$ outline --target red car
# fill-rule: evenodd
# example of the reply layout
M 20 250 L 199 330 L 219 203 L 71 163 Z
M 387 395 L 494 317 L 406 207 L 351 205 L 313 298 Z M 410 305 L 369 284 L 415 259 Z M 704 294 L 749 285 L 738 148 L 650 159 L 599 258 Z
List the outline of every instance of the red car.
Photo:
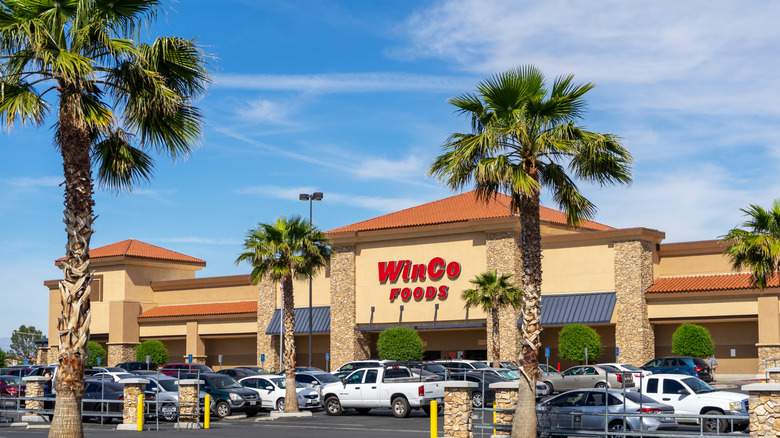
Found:
M 170 363 L 163 366 L 160 370 L 161 373 L 170 376 L 176 377 L 181 374 L 204 373 L 214 373 L 214 371 L 209 367 L 205 365 L 196 363 Z
M 0 407 L 9 407 L 16 406 L 17 400 L 9 400 L 12 398 L 24 397 L 26 386 L 23 382 L 20 377 L 16 376 L 5 375 L 0 377 L 0 399 Z M 24 401 L 20 401 L 23 407 Z

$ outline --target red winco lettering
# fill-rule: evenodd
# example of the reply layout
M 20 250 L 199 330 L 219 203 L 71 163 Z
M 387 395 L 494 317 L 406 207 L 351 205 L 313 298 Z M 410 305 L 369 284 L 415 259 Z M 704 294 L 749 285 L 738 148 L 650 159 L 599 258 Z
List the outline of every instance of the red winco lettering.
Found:
M 378 275 L 380 283 L 395 283 L 400 280 L 405 283 L 414 282 L 434 281 L 443 279 L 445 275 L 450 279 L 455 279 L 459 277 L 462 271 L 461 263 L 454 261 L 447 263 L 443 257 L 434 257 L 427 263 L 415 263 L 411 260 L 398 260 L 378 262 Z M 406 302 L 413 298 L 417 301 L 439 299 L 446 299 L 449 291 L 449 285 L 427 286 L 422 285 L 414 287 L 395 287 L 390 290 L 389 299 L 392 303 L 398 298 Z

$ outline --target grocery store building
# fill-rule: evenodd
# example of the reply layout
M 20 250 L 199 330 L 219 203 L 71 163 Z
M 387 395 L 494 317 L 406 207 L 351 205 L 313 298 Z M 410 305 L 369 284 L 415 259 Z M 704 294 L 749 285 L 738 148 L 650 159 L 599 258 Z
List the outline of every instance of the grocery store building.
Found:
M 543 291 L 542 305 L 543 347 L 550 349 L 549 363 L 557 363 L 557 333 L 563 325 L 581 322 L 599 331 L 603 348 L 599 362 L 618 361 L 639 365 L 656 356 L 670 354 L 672 333 L 683 321 L 707 326 L 715 341 L 720 374 L 755 374 L 763 369 L 765 359 L 780 358 L 780 285 L 776 276 L 764 292 L 750 288 L 748 273 L 732 273 L 718 241 L 663 243 L 664 232 L 645 228 L 618 229 L 590 221 L 577 230 L 566 227 L 564 213 L 542 207 Z M 332 370 L 347 361 L 376 356 L 376 338 L 384 328 L 400 326 L 415 328 L 423 339 L 427 358 L 463 357 L 481 359 L 490 358 L 488 318 L 481 309 L 466 309 L 459 295 L 476 275 L 494 269 L 520 277 L 519 217 L 510 211 L 508 198 L 501 196 L 488 203 L 479 202 L 472 191 L 328 231 L 333 253 L 329 266 L 313 279 L 312 365 Z M 213 366 L 261 365 L 268 369 L 279 369 L 280 295 L 279 284 L 252 285 L 249 275 L 198 278 L 197 273 L 207 262 L 133 239 L 90 250 L 95 276 L 93 284 L 91 339 L 107 346 L 110 364 L 133 359 L 135 345 L 146 339 L 159 339 L 167 345 L 171 362 L 188 358 Z M 308 364 L 309 282 L 295 282 L 297 362 Z M 500 317 L 501 359 L 516 360 L 519 353 L 519 310 L 505 310 Z M 60 308 L 57 281 L 49 281 L 49 340 L 57 340 L 56 321 Z M 49 362 L 57 358 L 57 346 L 49 346 Z

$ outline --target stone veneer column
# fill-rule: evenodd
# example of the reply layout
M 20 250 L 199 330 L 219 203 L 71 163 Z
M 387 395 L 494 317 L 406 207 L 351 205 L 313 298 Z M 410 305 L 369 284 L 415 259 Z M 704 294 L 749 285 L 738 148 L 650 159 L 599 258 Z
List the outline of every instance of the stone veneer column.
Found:
M 277 297 L 277 288 L 275 283 L 264 277 L 258 284 L 257 332 L 257 355 L 256 360 L 257 366 L 261 366 L 269 370 L 278 366 L 279 361 L 278 348 L 278 336 L 267 335 L 266 332 L 276 309 Z M 277 338 L 277 343 L 274 349 L 273 338 Z M 261 361 L 262 355 L 264 355 L 265 361 Z
M 780 384 L 774 383 L 755 383 L 741 386 L 743 391 L 748 391 L 750 395 L 749 400 L 749 418 L 750 416 L 749 430 L 751 438 L 763 438 L 776 437 L 780 436 Z
M 124 343 L 120 344 L 108 344 L 107 359 L 107 365 L 105 366 L 113 367 L 120 363 L 135 361 L 135 354 L 137 343 Z
M 139 395 L 143 394 L 146 386 L 149 382 L 149 379 L 135 378 L 123 379 L 124 387 L 124 400 L 123 419 L 122 424 L 117 427 L 117 430 L 136 430 L 139 415 L 144 415 L 144 406 L 138 404 Z
M 486 270 L 497 270 L 499 274 L 512 274 L 511 280 L 519 290 L 523 288 L 520 282 L 521 274 L 520 234 L 513 231 L 493 233 L 486 233 Z M 513 361 L 519 360 L 520 352 L 520 330 L 518 325 L 521 309 L 506 308 L 499 311 L 499 336 L 500 360 Z M 487 350 L 488 360 L 493 360 L 492 353 L 492 332 L 491 328 L 492 318 L 488 315 L 487 328 Z
M 518 381 L 512 381 L 510 382 L 502 382 L 490 384 L 489 387 L 496 390 L 495 403 L 497 409 L 508 409 L 512 412 L 495 412 L 495 424 L 509 426 L 510 430 L 504 430 L 496 429 L 495 435 L 511 435 L 511 428 L 518 400 Z
M 614 259 L 616 302 L 614 311 L 617 316 L 615 332 L 615 342 L 619 350 L 619 357 L 621 362 L 636 366 L 640 366 L 655 357 L 654 332 L 648 318 L 648 310 L 644 292 L 653 284 L 653 243 L 646 241 L 620 241 L 614 243 Z
M 367 359 L 370 352 L 366 337 L 361 333 L 355 331 L 356 325 L 356 262 L 355 247 L 350 245 L 332 247 L 331 264 L 331 270 L 330 341 L 331 357 L 330 368 L 335 369 L 347 362 L 355 360 Z
M 756 344 L 758 348 L 759 374 L 764 374 L 773 369 L 777 370 L 780 365 L 780 344 Z M 772 373 L 769 373 L 771 380 Z M 780 379 L 776 382 L 780 383 Z
M 49 349 L 48 353 L 47 364 L 55 364 L 59 362 L 59 347 L 57 346 L 50 346 Z
M 26 397 L 44 397 L 45 385 L 48 379 L 43 376 L 29 376 L 22 379 L 26 385 L 25 394 Z M 21 421 L 29 423 L 40 422 L 44 422 L 45 418 L 36 413 L 32 412 L 23 415 Z M 44 410 L 43 401 L 39 400 L 25 400 L 24 408 L 31 410 Z
M 39 365 L 44 365 L 44 360 L 47 359 L 48 351 L 49 350 L 45 347 L 38 347 L 36 357 L 36 364 Z
M 462 381 L 447 381 L 443 384 L 445 393 L 444 396 L 444 423 L 443 425 L 444 437 L 473 438 L 472 421 L 472 414 L 473 410 L 472 399 L 472 389 L 478 386 L 476 382 Z
M 182 379 L 177 381 L 179 389 L 179 421 L 175 428 L 188 429 L 200 429 L 199 416 L 199 389 L 200 385 L 204 384 L 204 380 L 192 379 Z

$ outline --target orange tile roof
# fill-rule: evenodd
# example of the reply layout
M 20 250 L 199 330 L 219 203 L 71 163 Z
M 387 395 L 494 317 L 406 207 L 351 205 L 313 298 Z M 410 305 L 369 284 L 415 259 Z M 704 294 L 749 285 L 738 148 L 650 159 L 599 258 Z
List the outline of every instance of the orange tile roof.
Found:
M 486 203 L 477 200 L 475 190 L 421 205 L 338 228 L 329 231 L 328 233 L 352 232 L 389 229 L 462 222 L 473 220 L 510 217 L 515 216 L 510 209 L 510 197 L 501 193 Z M 566 215 L 562 212 L 545 207 L 540 207 L 540 220 L 562 225 L 566 225 Z M 581 227 L 585 229 L 603 231 L 615 229 L 612 227 L 587 220 Z
M 154 318 L 171 317 L 192 316 L 219 315 L 257 313 L 257 301 L 241 301 L 239 302 L 207 303 L 195 304 L 158 306 L 148 310 L 139 315 L 138 318 Z
M 203 260 L 136 240 L 130 239 L 123 241 L 92 249 L 90 249 L 90 259 L 121 256 L 171 261 L 202 264 L 205 266 L 206 262 Z M 65 258 L 57 259 L 57 263 L 63 261 Z
M 656 279 L 653 284 L 647 291 L 649 293 L 664 293 L 706 291 L 738 290 L 745 289 L 754 289 L 750 282 L 750 273 L 729 273 L 727 274 L 697 275 L 693 276 L 684 276 L 660 278 Z M 780 287 L 780 276 L 776 273 L 767 281 L 767 287 Z

